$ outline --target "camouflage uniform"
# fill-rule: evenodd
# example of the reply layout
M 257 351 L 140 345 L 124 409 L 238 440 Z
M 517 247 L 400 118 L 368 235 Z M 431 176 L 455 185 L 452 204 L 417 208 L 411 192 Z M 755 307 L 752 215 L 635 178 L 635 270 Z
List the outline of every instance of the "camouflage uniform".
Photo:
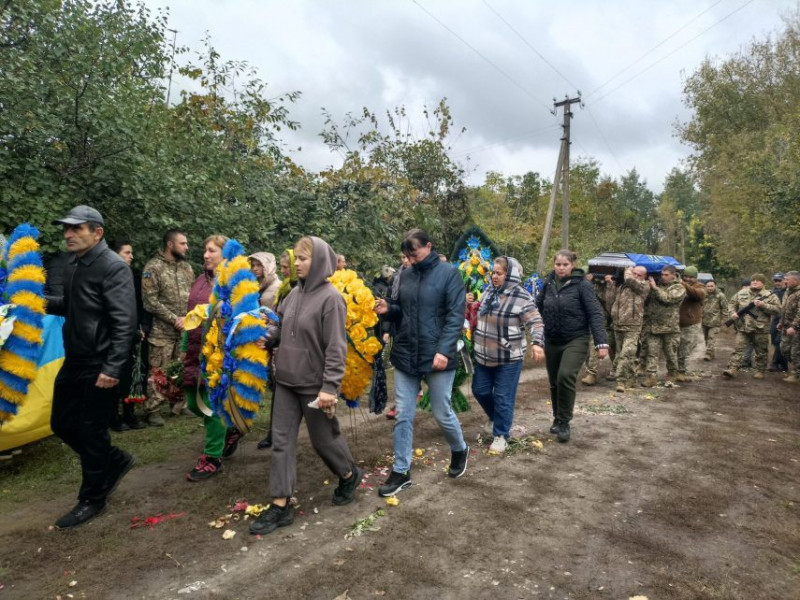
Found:
M 618 382 L 629 387 L 635 385 L 636 376 L 635 365 L 637 348 L 643 324 L 644 314 L 644 303 L 649 291 L 649 284 L 647 280 L 637 280 L 631 271 L 626 270 L 623 285 L 609 284 L 607 297 L 611 307 L 610 311 L 615 342 L 617 352 L 613 364 L 613 371 L 616 375 Z
M 703 305 L 703 318 L 702 322 L 703 332 L 706 347 L 705 360 L 713 360 L 715 356 L 716 339 L 723 321 L 727 319 L 730 311 L 728 309 L 728 302 L 722 291 L 715 289 L 713 293 L 709 293 Z
M 148 337 L 149 353 L 149 361 L 152 373 L 154 369 L 164 369 L 171 362 L 177 359 L 180 353 L 180 343 L 182 332 L 175 328 L 174 321 L 186 315 L 189 290 L 194 280 L 194 276 L 190 265 L 185 261 L 168 260 L 162 250 L 145 265 L 142 275 L 142 294 L 144 308 L 153 315 L 153 324 Z M 149 377 L 147 399 L 144 406 L 146 413 L 156 412 L 165 399 L 158 391 Z
M 781 351 L 786 360 L 791 364 L 792 372 L 796 378 L 800 378 L 800 286 L 795 286 L 786 290 L 783 300 L 781 318 L 780 322 L 781 326 Z M 789 336 L 786 332 L 789 328 L 793 328 L 797 331 L 793 336 Z
M 686 296 L 679 309 L 680 342 L 678 352 L 678 372 L 684 375 L 687 371 L 687 364 L 692 354 L 699 343 L 703 333 L 702 324 L 703 305 L 708 293 L 704 285 L 698 282 L 691 284 L 687 282 L 681 282 L 686 291 Z
M 655 378 L 657 374 L 659 351 L 663 350 L 666 360 L 668 376 L 673 377 L 677 375 L 678 366 L 677 355 L 680 339 L 679 312 L 680 306 L 687 293 L 682 283 L 676 281 L 670 284 L 659 283 L 656 288 L 651 289 L 645 303 L 643 332 L 646 348 L 646 369 L 648 378 Z
M 749 345 L 754 348 L 754 366 L 757 372 L 762 373 L 766 371 L 769 345 L 771 316 L 780 312 L 781 308 L 776 295 L 771 291 L 764 289 L 757 292 L 749 288 L 738 291 L 731 299 L 728 306 L 730 313 L 740 310 L 755 300 L 760 300 L 766 304 L 762 307 L 752 307 L 751 312 L 757 316 L 746 315 L 736 320 L 737 330 L 735 347 L 728 365 L 729 370 L 735 371 L 739 369 L 745 352 Z
M 611 327 L 611 320 L 609 310 L 611 305 L 609 299 L 608 290 L 609 286 L 605 282 L 600 276 L 596 276 L 592 282 L 603 313 L 606 331 L 610 331 Z M 600 361 L 593 337 L 589 335 L 589 354 L 586 361 L 586 370 L 587 376 L 590 375 L 596 377 L 598 366 Z M 608 343 L 609 358 L 613 361 L 615 356 L 615 340 L 613 335 L 607 335 Z M 614 372 L 612 369 L 610 376 L 613 376 Z

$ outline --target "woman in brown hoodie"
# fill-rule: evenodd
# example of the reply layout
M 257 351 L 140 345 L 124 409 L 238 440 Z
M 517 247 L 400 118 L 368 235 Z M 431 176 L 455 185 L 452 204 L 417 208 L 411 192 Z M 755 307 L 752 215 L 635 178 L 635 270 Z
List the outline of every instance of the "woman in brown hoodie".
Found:
M 337 258 L 331 247 L 319 237 L 304 237 L 294 246 L 298 283 L 277 310 L 282 322 L 270 329 L 266 346 L 279 345 L 274 373 L 276 384 L 272 430 L 272 464 L 269 487 L 273 500 L 268 510 L 262 513 L 250 526 L 250 533 L 264 535 L 293 522 L 293 511 L 288 502 L 296 487 L 296 444 L 300 421 L 305 418 L 312 445 L 327 466 L 340 480 L 331 500 L 336 506 L 351 503 L 363 472 L 356 466 L 333 412 L 345 369 L 347 342 L 345 329 L 346 305 L 340 293 L 328 280 L 335 270 Z M 316 401 L 318 408 L 308 406 Z

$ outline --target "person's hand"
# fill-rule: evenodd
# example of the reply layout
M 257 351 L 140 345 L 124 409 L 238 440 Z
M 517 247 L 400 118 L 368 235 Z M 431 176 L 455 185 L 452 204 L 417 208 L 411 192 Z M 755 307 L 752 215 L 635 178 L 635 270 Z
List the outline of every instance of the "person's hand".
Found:
M 174 325 L 175 329 L 182 331 L 184 328 L 185 317 L 180 317 L 175 320 Z
M 390 337 L 389 333 L 384 333 L 382 337 L 384 344 L 388 344 L 390 339 Z
M 472 303 L 475 301 L 475 297 L 473 293 L 472 292 L 468 292 L 466 295 L 466 302 L 468 303 Z
M 535 345 L 531 346 L 531 350 L 530 354 L 535 363 L 541 363 L 544 358 L 544 349 L 540 346 Z
M 336 403 L 337 399 L 336 395 L 330 393 L 324 392 L 319 392 L 317 397 L 319 401 L 318 404 L 321 409 L 325 409 L 333 407 Z
M 378 299 L 375 303 L 374 309 L 377 314 L 382 315 L 388 313 L 388 304 L 385 299 Z
M 739 316 L 737 312 L 734 311 L 730 313 L 730 317 L 731 319 L 738 320 L 739 318 Z
M 267 337 L 262 336 L 255 342 L 257 347 L 262 350 L 266 350 L 266 345 Z
M 433 370 L 438 371 L 444 370 L 447 367 L 449 360 L 446 356 L 440 353 L 436 353 L 434 357 L 432 366 Z
M 610 284 L 613 283 L 613 278 L 611 275 L 607 274 L 604 278 L 605 282 Z
M 793 336 L 795 335 L 797 331 L 794 327 L 791 327 L 786 330 L 786 334 L 789 336 Z
M 648 277 L 648 282 L 651 289 L 655 289 L 657 286 L 657 285 L 654 278 L 651 276 L 652 277 Z
M 756 299 L 754 302 L 754 304 L 755 306 L 760 308 L 764 306 L 764 302 L 760 300 Z
M 604 359 L 608 356 L 609 352 L 609 348 L 598 348 L 597 350 L 597 354 L 599 359 Z
M 111 377 L 100 372 L 96 381 L 95 386 L 102 389 L 107 389 L 111 388 L 115 386 L 119 383 L 119 379 Z

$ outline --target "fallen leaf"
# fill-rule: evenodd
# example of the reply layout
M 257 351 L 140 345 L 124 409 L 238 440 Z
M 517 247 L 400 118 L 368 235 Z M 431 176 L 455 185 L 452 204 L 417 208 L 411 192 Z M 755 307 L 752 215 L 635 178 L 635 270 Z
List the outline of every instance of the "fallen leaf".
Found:
M 222 535 L 222 539 L 227 540 L 233 539 L 237 533 L 233 530 L 227 529 Z
M 400 500 L 395 496 L 391 496 L 386 498 L 386 504 L 390 506 L 397 506 L 400 504 Z
M 349 596 L 348 595 L 348 591 L 350 590 L 345 590 L 343 593 L 333 599 L 334 600 L 351 600 Z
M 77 585 L 78 582 L 75 580 L 71 580 L 68 585 L 69 587 L 73 587 Z

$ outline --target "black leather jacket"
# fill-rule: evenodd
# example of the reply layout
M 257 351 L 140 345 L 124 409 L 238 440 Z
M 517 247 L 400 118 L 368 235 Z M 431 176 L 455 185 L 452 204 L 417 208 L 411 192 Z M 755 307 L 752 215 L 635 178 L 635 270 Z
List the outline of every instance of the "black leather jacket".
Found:
M 72 255 L 65 269 L 62 296 L 47 296 L 47 313 L 67 317 L 62 330 L 65 350 L 65 367 L 83 370 L 95 370 L 111 377 L 119 379 L 127 362 L 137 322 L 136 302 L 132 272 L 126 263 L 101 240 L 97 245 L 81 257 Z

